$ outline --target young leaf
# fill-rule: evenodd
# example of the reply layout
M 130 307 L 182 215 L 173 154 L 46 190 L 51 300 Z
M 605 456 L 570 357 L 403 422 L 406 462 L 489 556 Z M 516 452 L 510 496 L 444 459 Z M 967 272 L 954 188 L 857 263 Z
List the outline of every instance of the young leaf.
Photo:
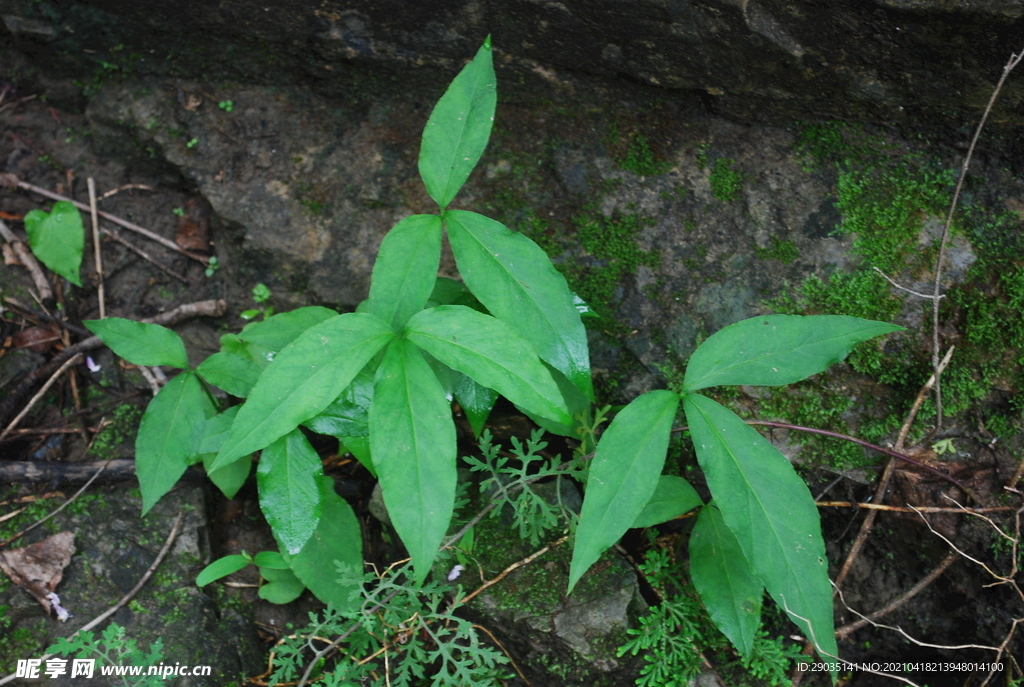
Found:
M 281 350 L 308 329 L 338 315 L 336 311 L 318 306 L 307 306 L 284 313 L 277 314 L 262 321 L 250 323 L 236 337 L 247 343 L 251 343 L 274 352 Z
M 164 365 L 187 370 L 189 366 L 184 344 L 176 333 L 160 325 L 143 323 L 121 318 L 112 317 L 101 320 L 89 320 L 82 322 L 87 328 L 102 339 L 104 343 L 118 355 L 135 365 L 158 366 Z
M 383 238 L 373 270 L 369 297 L 366 312 L 370 312 L 400 330 L 412 315 L 423 309 L 435 286 L 441 251 L 442 220 L 438 215 L 413 215 L 403 219 Z
M 390 345 L 377 371 L 373 403 L 369 411 L 371 455 L 379 478 L 389 515 L 412 559 L 418 583 L 424 580 L 446 531 L 453 511 L 456 481 L 456 436 L 450 408 L 442 387 L 418 348 L 409 340 L 399 339 Z
M 496 79 L 493 67 L 491 46 L 489 36 L 473 60 L 457 75 L 434 108 L 424 129 L 419 159 L 419 172 L 429 194 L 443 211 L 460 189 L 477 163 L 487 145 L 493 123 L 496 100 Z
M 322 467 L 319 457 L 299 429 L 295 429 L 270 445 L 262 452 L 257 471 L 257 481 L 261 509 L 284 552 L 290 554 L 299 553 L 317 527 L 321 514 L 322 507 L 319 480 L 322 476 Z
M 679 400 L 678 394 L 665 390 L 650 391 L 635 399 L 619 413 L 602 436 L 590 467 L 585 496 L 580 515 L 569 575 L 570 591 L 591 565 L 630 528 L 651 498 L 663 467 L 672 426 Z
M 660 475 L 653 494 L 641 512 L 634 521 L 630 528 L 650 527 L 670 520 L 689 511 L 703 503 L 696 491 L 684 478 L 670 475 Z
M 231 433 L 212 467 L 216 469 L 266 446 L 323 410 L 352 380 L 365 365 L 395 335 L 390 325 L 370 314 L 349 313 L 331 318 L 307 330 L 282 350 L 262 374 L 236 418 Z
M 822 371 L 845 358 L 854 345 L 879 335 L 902 330 L 899 326 L 854 317 L 825 315 L 816 316 L 769 315 L 744 320 L 723 328 L 705 340 L 691 356 L 686 369 L 683 386 L 686 392 L 721 385 L 782 385 L 799 381 Z
M 449 367 L 471 377 L 480 384 L 496 391 L 518 405 L 532 412 L 559 422 L 572 422 L 571 417 L 556 384 L 529 344 L 504 322 L 464 306 L 438 306 L 418 313 L 409 320 L 405 337 Z
M 376 469 L 374 468 L 370 451 L 369 440 L 369 435 L 365 436 L 348 437 L 342 436 L 337 437 L 340 445 L 339 449 L 339 453 L 349 452 L 367 469 L 375 479 L 377 476 Z
M 473 293 L 493 315 L 511 326 L 534 347 L 540 357 L 562 373 L 589 398 L 594 399 L 586 333 L 564 277 L 556 271 L 544 251 L 527 237 L 511 231 L 500 223 L 475 213 L 453 210 L 444 214 L 449 239 L 460 273 Z
M 264 551 L 256 554 L 252 562 L 259 567 L 264 568 L 282 570 L 292 569 L 282 554 L 276 551 Z
M 34 255 L 52 271 L 78 286 L 82 286 L 79 274 L 84 247 L 84 230 L 80 213 L 73 203 L 61 200 L 54 205 L 51 214 L 41 210 L 33 210 L 25 215 L 24 222 L 29 244 Z
M 454 396 L 463 410 L 475 436 L 479 436 L 499 395 L 496 391 L 480 385 L 469 376 L 461 373 L 454 387 Z
M 229 555 L 212 562 L 203 569 L 196 578 L 196 585 L 202 587 L 210 583 L 234 573 L 246 567 L 251 561 L 243 555 Z
M 146 514 L 161 497 L 174 486 L 194 457 L 198 455 L 203 437 L 206 418 L 214 414 L 215 410 L 201 383 L 192 372 L 184 372 L 169 381 L 149 404 L 140 423 L 136 441 L 136 468 L 143 500 L 142 515 Z
M 203 438 L 199 450 L 202 455 L 203 463 L 209 478 L 224 494 L 228 498 L 232 498 L 247 480 L 252 464 L 250 460 L 239 460 L 216 470 L 211 469 L 213 462 L 223 443 L 229 434 L 231 425 L 240 407 L 235 406 L 206 420 Z
M 726 525 L 718 508 L 713 503 L 701 509 L 689 541 L 690 571 L 692 581 L 711 618 L 724 635 L 729 638 L 742 656 L 749 657 L 753 647 L 755 633 L 760 624 L 761 606 L 764 588 L 754 574 L 735 537 Z
M 232 395 L 241 398 L 247 397 L 262 371 L 261 367 L 251 360 L 231 353 L 219 352 L 208 356 L 195 370 L 198 375 L 209 383 L 222 389 Z
M 728 528 L 732 531 L 753 571 L 776 601 L 815 644 L 823 660 L 834 660 L 838 655 L 834 634 L 832 594 L 818 512 L 808 488 L 784 456 L 754 430 L 728 409 L 698 394 L 687 394 L 683 396 L 685 413 L 699 462 L 706 476 L 709 488 Z
M 484 307 L 473 295 L 465 285 L 450 278 L 438 277 L 425 307 L 434 307 L 438 305 L 465 305 L 481 312 L 485 311 Z
M 299 597 L 306 588 L 290 569 L 265 568 L 259 568 L 260 574 L 267 582 L 258 589 L 258 596 L 268 602 L 281 605 L 289 603 Z
M 295 555 L 283 554 L 284 559 L 298 579 L 321 601 L 332 604 L 341 612 L 352 610 L 359 604 L 351 600 L 350 595 L 358 586 L 338 584 L 338 564 L 360 571 L 363 567 L 361 529 L 359 523 L 352 509 L 346 501 L 335 493 L 333 479 L 326 476 L 320 479 L 321 497 L 323 508 L 320 521 L 315 531 L 299 553 Z

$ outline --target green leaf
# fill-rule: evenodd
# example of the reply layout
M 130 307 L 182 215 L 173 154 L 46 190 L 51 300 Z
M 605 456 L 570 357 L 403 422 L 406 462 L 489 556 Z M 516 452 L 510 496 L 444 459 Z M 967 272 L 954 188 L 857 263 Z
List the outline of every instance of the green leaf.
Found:
M 443 211 L 460 189 L 477 163 L 487 145 L 493 123 L 496 100 L 496 80 L 489 37 L 475 57 L 455 78 L 433 109 L 423 132 L 419 161 L 419 172 L 429 194 Z
M 369 435 L 368 412 L 373 396 L 374 371 L 364 367 L 340 396 L 317 415 L 302 424 L 315 432 L 337 437 L 360 437 Z
M 242 398 L 247 397 L 262 371 L 261 367 L 251 360 L 231 353 L 219 352 L 208 356 L 196 369 L 196 373 L 206 381 L 234 396 Z
M 591 565 L 629 529 L 652 497 L 664 464 L 672 425 L 679 400 L 678 395 L 665 389 L 646 393 L 635 399 L 618 414 L 600 439 L 589 472 L 585 496 L 580 515 L 569 575 L 570 591 Z
M 650 527 L 673 519 L 689 511 L 703 503 L 696 491 L 684 478 L 670 475 L 660 475 L 653 494 L 631 526 L 633 528 Z
M 262 374 L 236 418 L 230 435 L 213 465 L 215 469 L 266 446 L 322 411 L 395 334 L 389 325 L 373 315 L 350 313 L 330 318 L 307 330 L 282 350 Z
M 534 413 L 559 422 L 571 423 L 572 419 L 555 382 L 528 342 L 502 321 L 464 306 L 439 306 L 420 312 L 410 318 L 405 337 L 449 367 L 471 377 L 481 385 L 494 390 L 516 404 Z
M 460 273 L 473 293 L 493 315 L 511 326 L 534 347 L 540 357 L 562 373 L 589 398 L 594 399 L 586 333 L 570 291 L 563 276 L 557 272 L 543 250 L 527 237 L 511 231 L 500 223 L 476 213 L 453 210 L 444 214 L 449 239 Z
M 284 558 L 296 576 L 317 598 L 343 612 L 355 609 L 360 602 L 350 600 L 351 593 L 360 585 L 343 585 L 338 582 L 338 564 L 350 568 L 359 573 L 363 568 L 361 529 L 353 510 L 346 501 L 335 493 L 333 479 L 326 476 L 320 479 L 321 497 L 323 508 L 321 518 L 316 530 L 297 555 L 284 554 Z
M 373 464 L 371 455 L 368 434 L 367 436 L 347 437 L 341 436 L 337 437 L 340 444 L 339 453 L 349 452 L 367 469 L 375 479 L 377 476 L 376 470 Z
M 369 297 L 366 312 L 370 312 L 400 330 L 412 315 L 423 309 L 435 286 L 441 251 L 442 220 L 438 215 L 413 215 L 403 219 L 383 238 L 373 270 Z
M 24 222 L 29 244 L 34 255 L 52 271 L 78 286 L 83 286 L 79 274 L 84 247 L 84 229 L 80 213 L 73 203 L 66 201 L 59 201 L 53 207 L 52 212 L 48 213 L 42 210 L 33 210 L 25 215 Z
M 374 400 L 369 413 L 371 454 L 382 488 L 384 500 L 393 524 L 412 558 L 418 583 L 424 580 L 447 529 L 453 511 L 456 482 L 456 435 L 450 408 L 443 389 L 420 351 L 412 342 L 402 339 L 391 343 L 376 374 Z
M 732 642 L 742 656 L 749 657 L 753 647 L 755 633 L 760 624 L 761 606 L 764 587 L 754 574 L 735 537 L 726 525 L 718 508 L 713 503 L 701 509 L 689 541 L 690 572 L 693 583 L 710 616 L 717 626 Z
M 499 395 L 497 392 L 481 385 L 465 374 L 460 374 L 454 389 L 454 397 L 462 408 L 471 427 L 475 437 L 479 436 Z
M 854 345 L 879 335 L 902 330 L 899 326 L 854 317 L 825 315 L 816 316 L 769 315 L 744 320 L 723 328 L 705 340 L 691 356 L 686 369 L 683 386 L 686 392 L 721 385 L 782 385 L 799 381 L 822 371 L 845 358 Z
M 567 406 L 572 419 L 572 423 L 556 422 L 534 414 L 523 408 L 516 407 L 547 432 L 576 439 L 580 436 L 578 431 L 581 426 L 578 418 L 586 417 L 592 404 L 590 399 L 558 370 L 545 363 L 557 385 Z
M 728 528 L 732 531 L 755 574 L 776 601 L 815 644 L 822 659 L 831 660 L 838 656 L 834 633 L 832 594 L 818 512 L 808 488 L 784 456 L 754 430 L 728 409 L 696 393 L 683 396 L 685 413 L 699 462 L 705 474 L 709 488 Z
M 189 365 L 184 343 L 176 333 L 160 325 L 143 323 L 121 318 L 112 317 L 101 320 L 89 320 L 82 322 L 87 328 L 102 339 L 104 343 L 118 355 L 136 365 L 157 366 L 164 365 L 188 370 Z
M 261 567 L 259 570 L 261 575 L 268 582 L 259 588 L 258 596 L 268 602 L 281 605 L 289 603 L 299 597 L 306 588 L 292 571 Z
M 183 372 L 165 385 L 149 404 L 141 420 L 136 440 L 136 469 L 143 501 L 142 515 L 146 514 L 161 497 L 174 486 L 194 457 L 199 454 L 206 418 L 214 414 L 215 410 L 199 379 L 192 372 Z
M 280 570 L 290 570 L 291 566 L 287 562 L 282 554 L 276 551 L 264 551 L 256 554 L 252 562 L 259 567 L 264 568 Z
M 485 311 L 483 306 L 464 284 L 449 278 L 437 277 L 434 287 L 425 307 L 433 307 L 439 305 L 464 305 L 480 311 Z
M 318 306 L 308 306 L 272 316 L 262 321 L 248 324 L 237 336 L 243 342 L 255 344 L 274 352 L 281 350 L 310 328 L 338 315 L 336 311 Z
M 283 551 L 290 554 L 298 553 L 309 539 L 317 527 L 321 514 L 322 504 L 318 481 L 322 476 L 321 460 L 300 430 L 295 429 L 269 446 L 262 452 L 257 471 L 260 507 Z
M 202 587 L 210 583 L 234 573 L 246 567 L 251 561 L 243 555 L 229 555 L 212 562 L 203 569 L 196 578 L 196 585 Z
M 216 470 L 210 469 L 216 456 L 230 432 L 230 428 L 240 406 L 234 406 L 219 414 L 210 418 L 206 422 L 203 438 L 199 450 L 202 455 L 203 463 L 208 476 L 227 498 L 233 498 L 238 491 L 248 478 L 252 463 L 248 460 L 239 460 Z

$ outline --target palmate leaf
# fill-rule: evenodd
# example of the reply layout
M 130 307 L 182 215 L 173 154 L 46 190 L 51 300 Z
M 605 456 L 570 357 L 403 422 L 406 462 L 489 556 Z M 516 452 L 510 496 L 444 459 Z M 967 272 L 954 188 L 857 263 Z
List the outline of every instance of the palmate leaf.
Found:
M 714 401 L 696 394 L 685 394 L 683 398 L 685 413 L 699 462 L 705 474 L 709 488 L 726 524 L 735 536 L 743 553 L 756 575 L 779 605 L 813 642 L 824 660 L 834 660 L 838 655 L 834 634 L 832 595 L 817 509 L 806 485 L 783 455 L 732 412 Z
M 294 429 L 263 450 L 257 469 L 257 482 L 261 509 L 283 551 L 289 554 L 298 554 L 317 528 L 321 516 L 322 506 L 320 482 L 323 476 L 320 458 L 300 430 Z
M 182 369 L 187 369 L 189 365 L 184 343 L 176 333 L 160 325 L 143 323 L 121 318 L 112 317 L 101 320 L 89 320 L 82 322 L 88 329 L 101 338 L 106 345 L 118 355 L 136 365 L 159 366 L 165 365 Z
M 602 436 L 590 467 L 585 496 L 580 515 L 569 575 L 569 591 L 590 566 L 629 529 L 652 497 L 664 464 L 672 425 L 679 402 L 678 394 L 665 390 L 650 391 L 635 399 L 619 413 Z
M 419 159 L 419 172 L 430 195 L 443 211 L 455 196 L 477 163 L 487 145 L 493 123 L 496 100 L 496 79 L 493 67 L 490 37 L 488 37 L 473 60 L 457 75 L 434 108 L 424 129 Z
M 84 229 L 80 213 L 73 203 L 65 200 L 56 203 L 50 213 L 36 209 L 26 214 L 24 220 L 29 245 L 34 255 L 49 268 L 77 286 L 83 286 L 79 275 L 84 247 Z
M 461 275 L 473 293 L 493 315 L 508 324 L 534 347 L 539 357 L 561 372 L 589 398 L 594 399 L 586 334 L 572 294 L 563 276 L 558 273 L 542 249 L 526 236 L 513 232 L 497 221 L 472 212 L 452 210 L 444 214 L 448 237 Z
M 485 387 L 492 389 L 525 409 L 558 422 L 571 422 L 571 418 L 557 385 L 530 345 L 504 322 L 464 306 L 438 306 L 422 311 L 410 319 L 405 337 L 449 367 L 471 377 Z
M 136 468 L 142 494 L 144 515 L 175 485 L 193 459 L 199 455 L 207 418 L 214 415 L 215 410 L 199 379 L 192 372 L 183 372 L 167 383 L 149 404 L 140 423 L 136 441 Z
M 333 317 L 308 329 L 280 352 L 262 374 L 233 423 L 231 432 L 212 467 L 217 469 L 268 445 L 326 408 L 352 380 L 372 357 L 395 337 L 389 324 L 371 314 L 350 313 Z
M 823 371 L 846 357 L 854 345 L 879 335 L 902 330 L 900 326 L 853 317 L 825 315 L 815 316 L 767 315 L 744 320 L 723 328 L 705 340 L 690 358 L 684 378 L 683 389 L 689 391 L 720 385 L 782 385 L 796 382 Z
M 748 657 L 753 648 L 755 634 L 760 624 L 761 607 L 764 587 L 754 574 L 735 537 L 726 525 L 718 508 L 713 503 L 702 508 L 689 540 L 690 571 L 693 584 L 710 616 L 724 635 L 729 638 L 742 656 Z
M 441 251 L 442 220 L 438 215 L 414 215 L 405 218 L 392 228 L 382 241 L 373 270 L 369 298 L 365 310 L 392 324 L 397 330 L 401 329 L 411 316 L 422 309 L 434 290 Z
M 443 389 L 419 349 L 411 341 L 400 339 L 391 343 L 376 373 L 374 399 L 369 412 L 371 456 L 380 481 L 386 506 L 393 524 L 411 556 L 418 583 L 424 580 L 446 531 L 453 512 L 456 482 L 456 434 L 450 408 Z

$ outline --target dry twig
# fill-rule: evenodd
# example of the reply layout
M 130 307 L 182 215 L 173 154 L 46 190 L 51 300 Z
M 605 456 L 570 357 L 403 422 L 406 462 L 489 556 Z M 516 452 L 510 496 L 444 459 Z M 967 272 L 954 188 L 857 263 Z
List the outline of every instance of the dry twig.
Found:
M 42 269 L 34 256 L 24 243 L 10 230 L 4 222 L 0 219 L 0 234 L 11 246 L 20 262 L 29 272 L 41 299 L 45 302 L 52 302 L 54 295 L 49 283 Z
M 95 182 L 92 177 L 88 177 L 87 182 L 90 203 L 89 205 L 90 209 L 94 249 L 94 259 L 98 282 L 97 289 L 98 293 L 99 315 L 99 319 L 105 319 L 105 304 L 104 277 L 97 211 L 97 203 Z

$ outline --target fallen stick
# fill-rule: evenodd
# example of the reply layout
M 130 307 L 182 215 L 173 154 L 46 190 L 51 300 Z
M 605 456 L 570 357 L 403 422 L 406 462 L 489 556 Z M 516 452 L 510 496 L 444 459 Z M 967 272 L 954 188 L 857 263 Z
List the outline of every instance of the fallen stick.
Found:
M 102 472 L 103 484 L 134 479 L 136 475 L 136 462 L 134 458 L 124 457 L 103 461 L 94 461 L 74 463 L 41 461 L 0 461 L 0 483 L 10 484 L 35 482 L 48 484 L 57 487 L 68 484 L 77 484 L 89 480 Z M 206 474 L 192 465 L 182 476 L 182 480 L 202 480 Z
M 111 238 L 170 276 L 188 284 L 187 278 L 167 267 L 133 244 L 129 242 L 115 232 L 99 226 L 99 232 Z
M 7 226 L 4 222 L 0 219 L 0 234 L 11 246 L 21 264 L 28 270 L 38 291 L 41 300 L 48 303 L 52 303 L 54 295 L 49 283 L 39 264 L 32 253 L 25 245 Z
M 76 354 L 62 364 L 50 377 L 39 391 L 0 434 L 0 442 L 2 442 L 7 436 L 19 423 L 46 392 L 68 368 L 80 361 L 80 355 Z
M 208 258 L 184 250 L 171 240 L 163 237 L 150 230 L 104 211 L 97 211 L 98 216 L 146 237 L 176 252 L 198 261 L 204 265 L 208 265 Z M 21 188 L 54 200 L 71 202 L 82 211 L 91 212 L 91 206 L 50 191 L 41 187 L 22 181 L 14 174 L 2 174 L 0 178 L 0 183 Z
M 104 345 L 99 336 L 93 336 L 67 348 L 47 363 L 26 376 L 19 384 L 0 404 L 0 425 L 4 424 L 28 393 L 45 378 L 47 378 L 67 360 L 77 354 L 97 349 Z M 141 320 L 141 322 L 160 324 L 166 326 L 199 316 L 217 317 L 223 315 L 228 308 L 225 300 L 209 300 L 183 305 L 154 317 Z

